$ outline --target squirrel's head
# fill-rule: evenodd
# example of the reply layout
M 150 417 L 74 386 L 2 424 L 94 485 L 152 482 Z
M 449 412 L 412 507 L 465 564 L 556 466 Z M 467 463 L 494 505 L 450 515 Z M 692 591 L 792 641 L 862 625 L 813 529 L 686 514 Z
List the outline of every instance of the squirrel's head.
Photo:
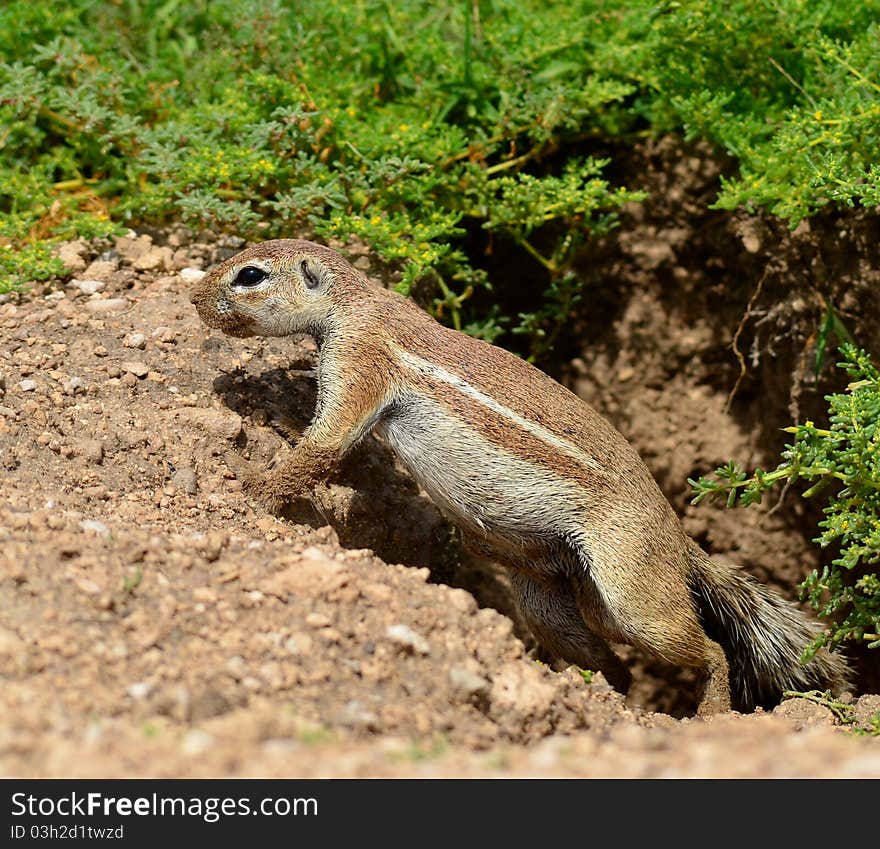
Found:
M 272 240 L 255 245 L 217 265 L 195 285 L 190 297 L 201 318 L 208 326 L 233 336 L 281 336 L 300 332 L 321 334 L 335 318 L 341 301 L 354 291 L 367 288 L 366 281 L 344 259 L 329 248 L 305 240 Z

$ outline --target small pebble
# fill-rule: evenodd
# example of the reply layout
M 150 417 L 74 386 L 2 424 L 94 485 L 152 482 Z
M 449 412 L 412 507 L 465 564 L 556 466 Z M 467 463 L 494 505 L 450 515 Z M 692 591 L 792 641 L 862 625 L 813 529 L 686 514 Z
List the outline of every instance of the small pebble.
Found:
M 58 257 L 65 266 L 65 270 L 69 273 L 78 273 L 84 271 L 87 264 L 84 256 L 88 250 L 88 246 L 84 239 L 78 239 L 60 245 L 57 250 Z
M 407 625 L 401 624 L 390 625 L 386 630 L 386 637 L 394 643 L 409 651 L 425 655 L 429 654 L 430 650 L 430 646 L 426 639 L 417 633 Z
M 95 314 L 106 314 L 116 312 L 120 312 L 128 308 L 130 302 L 125 298 L 109 298 L 90 301 L 85 304 L 85 309 L 89 312 Z
M 151 336 L 161 342 L 166 342 L 166 343 L 175 341 L 177 334 L 170 328 L 164 325 L 155 328 L 152 332 Z
M 148 366 L 142 362 L 132 361 L 122 362 L 121 365 L 122 370 L 139 378 L 145 378 L 150 371 Z
M 305 619 L 306 624 L 314 628 L 324 628 L 330 626 L 332 623 L 329 617 L 323 614 L 315 612 L 312 612 L 307 615 Z
M 462 667 L 453 667 L 449 672 L 449 680 L 454 690 L 466 698 L 484 698 L 488 696 L 491 688 L 490 682 L 485 678 Z
M 349 727 L 372 731 L 378 730 L 379 726 L 379 720 L 375 713 L 371 711 L 361 702 L 357 700 L 352 700 L 347 702 L 340 713 L 339 718 L 340 722 Z
M 132 266 L 138 270 L 154 270 L 158 269 L 167 270 L 172 266 L 172 250 L 166 246 L 158 247 L 154 246 L 133 261 Z
M 104 448 L 103 444 L 100 440 L 92 439 L 85 439 L 78 443 L 78 452 L 83 458 L 92 463 L 99 464 L 103 461 L 104 455 Z
M 62 387 L 66 395 L 74 395 L 79 391 L 83 391 L 85 387 L 85 384 L 82 378 L 78 376 L 74 376 L 62 384 Z
M 181 278 L 187 283 L 194 283 L 200 281 L 206 274 L 205 270 L 191 267 L 181 269 L 180 274 Z
M 181 743 L 181 749 L 185 754 L 194 755 L 201 754 L 212 746 L 215 742 L 215 737 L 200 729 L 193 729 L 186 734 Z
M 106 537 L 110 535 L 110 530 L 105 524 L 97 520 L 85 519 L 79 523 L 82 530 L 92 532 L 98 535 Z
M 181 423 L 190 424 L 212 435 L 231 440 L 236 439 L 242 430 L 242 419 L 238 414 L 230 410 L 207 408 L 181 408 L 174 411 L 175 415 Z
M 197 492 L 197 481 L 195 471 L 190 467 L 181 467 L 175 472 L 171 478 L 171 482 L 177 489 L 194 496 Z
M 118 262 L 111 260 L 100 259 L 92 262 L 84 271 L 82 280 L 91 280 L 106 281 L 111 275 L 115 273 L 118 267 Z
M 147 697 L 152 689 L 152 685 L 148 682 L 136 682 L 129 685 L 126 690 L 129 696 L 136 700 L 141 700 Z
M 74 279 L 71 284 L 85 294 L 92 295 L 103 290 L 107 284 L 105 280 L 83 279 Z

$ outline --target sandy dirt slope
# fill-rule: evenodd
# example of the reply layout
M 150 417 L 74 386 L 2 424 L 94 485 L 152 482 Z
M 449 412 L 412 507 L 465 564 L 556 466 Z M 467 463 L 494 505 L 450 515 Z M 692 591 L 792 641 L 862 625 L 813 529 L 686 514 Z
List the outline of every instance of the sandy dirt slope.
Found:
M 589 684 L 574 669 L 556 673 L 528 655 L 528 639 L 505 613 L 504 579 L 486 565 L 461 564 L 456 536 L 381 445 L 368 439 L 315 499 L 278 520 L 248 505 L 231 468 L 237 455 L 266 463 L 309 420 L 315 347 L 307 341 L 230 341 L 201 327 L 186 297 L 187 279 L 235 247 L 191 242 L 174 234 L 161 246 L 142 236 L 97 247 L 76 243 L 65 248 L 71 279 L 0 305 L 0 773 L 25 776 L 378 775 L 760 776 L 765 775 L 880 776 L 880 738 L 854 735 L 825 707 L 797 698 L 768 714 L 722 716 L 707 722 L 645 710 L 676 701 L 643 668 L 654 694 L 636 690 L 628 703 L 598 676 Z M 880 709 L 880 696 L 863 695 L 851 704 L 857 723 L 867 725 Z

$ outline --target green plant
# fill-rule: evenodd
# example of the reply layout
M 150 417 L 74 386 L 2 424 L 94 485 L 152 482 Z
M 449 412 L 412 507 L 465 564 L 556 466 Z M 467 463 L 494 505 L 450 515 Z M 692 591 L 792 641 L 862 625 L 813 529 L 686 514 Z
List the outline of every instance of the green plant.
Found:
M 398 755 L 393 759 L 402 760 L 408 760 L 414 762 L 430 761 L 443 757 L 449 748 L 449 742 L 445 735 L 442 734 L 425 740 L 412 740 L 404 752 Z
M 154 722 L 146 721 L 140 727 L 141 734 L 148 739 L 156 739 L 161 733 L 161 727 Z
M 522 318 L 520 331 L 552 336 L 561 312 L 575 297 L 556 295 L 570 251 L 592 232 L 613 226 L 615 209 L 632 196 L 601 179 L 597 160 L 570 167 L 552 161 L 562 146 L 600 133 L 632 86 L 601 74 L 587 50 L 592 8 L 554 0 L 484 0 L 438 5 L 422 0 L 337 0 L 293 2 L 278 0 L 77 0 L 12 0 L 0 7 L 0 241 L 15 259 L 0 265 L 0 285 L 15 288 L 60 272 L 51 250 L 59 239 L 146 224 L 184 223 L 195 229 L 230 230 L 253 239 L 313 232 L 326 238 L 364 240 L 385 261 L 405 294 L 419 281 L 429 284 L 438 316 L 474 334 L 495 339 L 508 321 L 495 310 L 470 310 L 471 294 L 489 284 L 484 269 L 462 247 L 466 231 L 485 227 L 510 233 L 526 248 L 538 232 L 554 269 L 548 276 L 549 301 L 560 305 Z
M 322 725 L 316 724 L 302 723 L 301 727 L 298 727 L 295 735 L 297 740 L 308 746 L 318 746 L 335 742 L 337 738 L 333 730 Z
M 586 684 L 592 683 L 595 672 L 590 670 L 586 670 L 578 667 L 577 670 Z
M 611 41 L 605 45 L 606 67 L 645 92 L 634 105 L 656 131 L 682 129 L 687 138 L 708 140 L 735 158 L 736 170 L 723 176 L 716 208 L 763 207 L 793 225 L 830 202 L 876 206 L 880 200 L 880 174 L 875 167 L 880 149 L 880 5 L 874 0 L 825 0 L 817 3 L 800 0 L 735 0 L 721 5 L 713 0 L 662 0 L 658 3 L 619 3 L 623 17 L 612 21 Z M 620 33 L 626 38 L 625 50 L 617 47 Z
M 841 724 L 847 727 L 852 734 L 859 736 L 880 736 L 880 713 L 876 713 L 865 722 L 860 722 L 852 704 L 840 701 L 832 696 L 830 692 L 813 691 L 801 692 L 787 690 L 783 692 L 783 699 L 794 698 L 801 698 L 826 707 L 830 710 Z
M 422 0 L 69 0 L 10 0 L 0 5 L 0 292 L 61 273 L 52 249 L 63 238 L 111 234 L 129 226 L 184 224 L 258 238 L 314 233 L 325 238 L 366 240 L 385 263 L 402 293 L 421 283 L 442 320 L 490 340 L 508 331 L 533 359 L 545 357 L 585 293 L 571 261 L 591 238 L 615 226 L 622 204 L 642 197 L 610 179 L 608 149 L 631 146 L 641 134 L 675 132 L 711 143 L 732 157 L 717 198 L 719 208 L 763 208 L 793 224 L 829 204 L 875 206 L 880 202 L 880 2 L 876 0 L 733 0 L 725 5 L 709 0 L 461 0 L 442 5 Z M 489 280 L 480 231 L 509 240 L 537 265 L 539 283 L 514 316 L 503 314 L 505 280 Z
M 834 552 L 832 561 L 808 576 L 802 587 L 802 595 L 821 616 L 830 618 L 829 629 L 816 637 L 805 653 L 806 660 L 825 644 L 832 648 L 848 640 L 874 648 L 880 647 L 880 575 L 876 564 L 880 563 L 880 373 L 866 353 L 847 343 L 839 349 L 844 360 L 839 364 L 851 378 L 845 391 L 829 395 L 829 427 L 819 428 L 811 421 L 784 429 L 795 437 L 782 453 L 783 462 L 773 471 L 756 470 L 750 475 L 734 462 L 699 480 L 689 480 L 694 492 L 693 504 L 708 498 L 724 498 L 728 506 L 758 504 L 769 489 L 783 481 L 791 485 L 803 480 L 810 485 L 801 493 L 805 499 L 821 495 L 825 500 L 817 544 Z
M 135 569 L 131 572 L 124 574 L 122 580 L 122 588 L 123 592 L 133 594 L 135 590 L 139 587 L 143 579 L 143 573 L 140 567 L 135 567 Z
M 571 268 L 571 263 L 587 237 L 604 233 L 617 224 L 616 211 L 625 203 L 644 199 L 644 193 L 614 189 L 599 175 L 609 160 L 570 159 L 559 176 L 550 175 L 540 179 L 528 173 L 485 179 L 478 183 L 473 194 L 473 203 L 488 214 L 484 227 L 489 230 L 500 230 L 509 236 L 546 270 L 549 280 L 541 309 L 519 315 L 520 322 L 512 332 L 528 335 L 531 341 L 531 358 L 539 358 L 552 349 L 559 332 L 583 294 L 583 285 Z M 531 241 L 533 233 L 542 232 L 551 224 L 556 226 L 557 237 L 549 239 L 550 253 L 542 253 Z M 494 169 L 488 167 L 480 175 L 489 175 Z

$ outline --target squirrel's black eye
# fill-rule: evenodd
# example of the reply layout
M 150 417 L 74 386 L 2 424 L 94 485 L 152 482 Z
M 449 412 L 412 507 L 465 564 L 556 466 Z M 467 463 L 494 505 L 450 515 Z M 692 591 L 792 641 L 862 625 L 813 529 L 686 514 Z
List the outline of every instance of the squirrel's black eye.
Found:
M 253 266 L 246 266 L 238 272 L 235 278 L 234 285 L 248 287 L 252 287 L 258 284 L 268 276 L 268 272 L 260 268 Z

